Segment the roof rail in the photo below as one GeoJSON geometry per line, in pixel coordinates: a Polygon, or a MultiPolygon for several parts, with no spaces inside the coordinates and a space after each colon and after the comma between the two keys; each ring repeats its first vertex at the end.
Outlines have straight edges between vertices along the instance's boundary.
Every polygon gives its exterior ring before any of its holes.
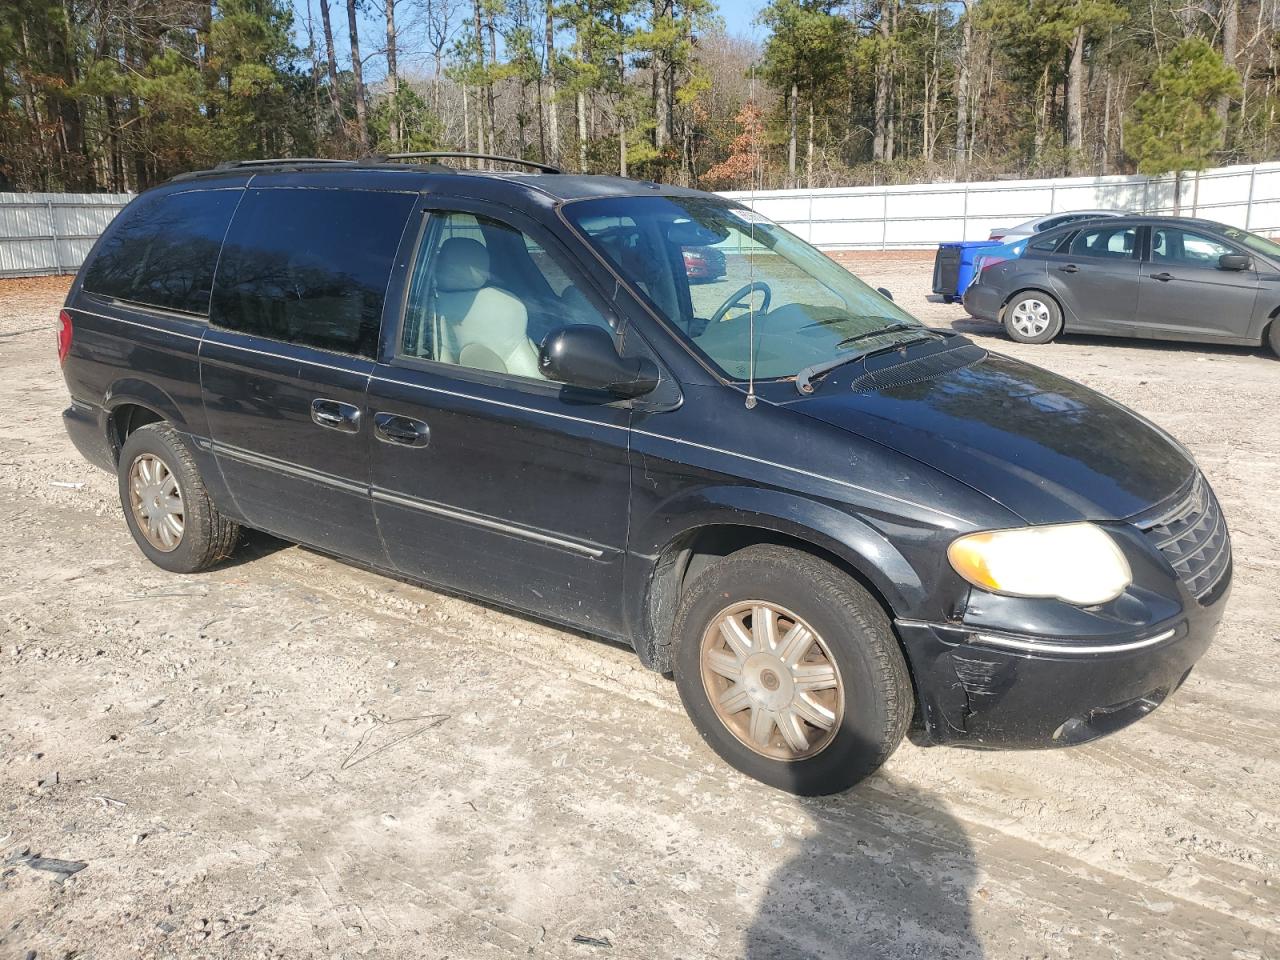
{"type": "Polygon", "coordinates": [[[527,167],[549,174],[559,174],[563,172],[560,168],[550,164],[510,157],[480,153],[460,152],[416,152],[377,154],[363,158],[364,161],[378,163],[389,161],[417,159],[470,159],[509,163],[527,167]]]}
{"type": "Polygon", "coordinates": [[[236,160],[226,161],[218,164],[212,169],[217,170],[227,170],[241,167],[308,164],[350,164],[356,162],[351,160],[332,158],[294,157],[279,158],[236,160]]]}

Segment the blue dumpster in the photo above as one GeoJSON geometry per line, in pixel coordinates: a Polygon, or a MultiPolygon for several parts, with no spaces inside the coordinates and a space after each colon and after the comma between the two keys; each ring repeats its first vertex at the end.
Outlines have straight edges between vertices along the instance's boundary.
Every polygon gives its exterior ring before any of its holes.
{"type": "Polygon", "coordinates": [[[985,240],[941,243],[935,256],[932,292],[942,295],[944,302],[951,303],[960,299],[974,277],[974,258],[982,250],[1000,246],[1000,241],[985,240]]]}

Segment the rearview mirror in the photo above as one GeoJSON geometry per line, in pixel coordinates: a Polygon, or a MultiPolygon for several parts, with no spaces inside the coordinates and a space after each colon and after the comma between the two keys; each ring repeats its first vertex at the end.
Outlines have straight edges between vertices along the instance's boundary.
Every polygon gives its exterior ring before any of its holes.
{"type": "Polygon", "coordinates": [[[877,292],[889,301],[893,301],[894,299],[892,292],[888,289],[884,287],[877,287],[877,292]]]}
{"type": "Polygon", "coordinates": [[[1224,254],[1219,257],[1218,265],[1219,269],[1227,271],[1242,271],[1248,269],[1250,264],[1250,257],[1240,254],[1224,254]]]}
{"type": "Polygon", "coordinates": [[[550,380],[588,389],[606,390],[620,397],[633,398],[653,391],[658,386],[659,370],[652,360],[643,357],[625,358],[619,355],[613,337],[601,327],[588,324],[562,326],[548,335],[539,351],[539,369],[550,380]]]}

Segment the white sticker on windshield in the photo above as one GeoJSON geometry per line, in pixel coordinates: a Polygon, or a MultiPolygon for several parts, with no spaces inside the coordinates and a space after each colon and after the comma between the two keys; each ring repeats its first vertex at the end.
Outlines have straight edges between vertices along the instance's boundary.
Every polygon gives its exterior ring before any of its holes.
{"type": "Polygon", "coordinates": [[[741,208],[734,208],[732,211],[733,215],[747,223],[754,224],[773,225],[773,222],[767,217],[754,210],[741,208]]]}

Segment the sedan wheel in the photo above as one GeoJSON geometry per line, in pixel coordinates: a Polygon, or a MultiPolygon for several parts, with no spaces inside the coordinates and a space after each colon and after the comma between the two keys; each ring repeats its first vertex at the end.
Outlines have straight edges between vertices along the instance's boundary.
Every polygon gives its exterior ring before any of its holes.
{"type": "Polygon", "coordinates": [[[1062,326],[1061,310],[1053,299],[1043,294],[1034,293],[1025,295],[1009,304],[1005,311],[1004,326],[1009,336],[1016,341],[1026,343],[1047,343],[1057,336],[1062,326]]]}

